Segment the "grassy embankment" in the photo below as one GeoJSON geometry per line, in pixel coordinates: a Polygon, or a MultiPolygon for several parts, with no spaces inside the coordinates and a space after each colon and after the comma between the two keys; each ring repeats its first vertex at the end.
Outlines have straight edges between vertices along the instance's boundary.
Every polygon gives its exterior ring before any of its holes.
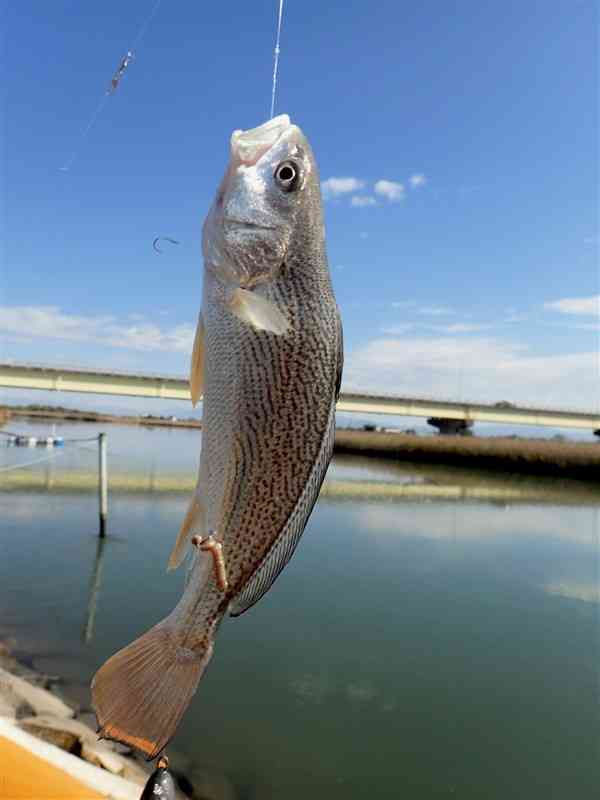
{"type": "Polygon", "coordinates": [[[404,461],[453,464],[467,467],[560,476],[568,476],[590,481],[600,479],[600,442],[585,443],[539,439],[524,439],[503,437],[425,436],[398,433],[370,432],[341,429],[336,432],[336,452],[351,453],[399,459],[404,461]]]}

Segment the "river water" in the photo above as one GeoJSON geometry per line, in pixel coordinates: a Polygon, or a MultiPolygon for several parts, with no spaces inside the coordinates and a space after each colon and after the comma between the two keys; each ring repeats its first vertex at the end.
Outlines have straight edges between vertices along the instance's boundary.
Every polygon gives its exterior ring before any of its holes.
{"type": "MultiPolygon", "coordinates": [[[[334,460],[323,492],[296,554],[267,596],[245,615],[222,625],[211,664],[168,752],[193,780],[204,781],[206,798],[357,800],[364,798],[577,799],[595,798],[600,784],[598,686],[599,644],[599,492],[584,484],[421,467],[348,457],[334,460]]],[[[13,636],[38,669],[64,676],[66,692],[89,706],[88,679],[104,660],[169,612],[181,593],[184,572],[165,573],[165,564],[185,510],[197,465],[201,437],[198,431],[108,426],[110,501],[109,537],[97,539],[96,445],[92,442],[69,443],[61,452],[0,446],[0,636],[13,636]],[[50,455],[50,460],[6,470],[50,455]]],[[[59,425],[56,432],[67,437],[94,437],[100,428],[95,424],[59,425]]],[[[50,425],[12,422],[11,429],[46,435],[50,425]]]]}

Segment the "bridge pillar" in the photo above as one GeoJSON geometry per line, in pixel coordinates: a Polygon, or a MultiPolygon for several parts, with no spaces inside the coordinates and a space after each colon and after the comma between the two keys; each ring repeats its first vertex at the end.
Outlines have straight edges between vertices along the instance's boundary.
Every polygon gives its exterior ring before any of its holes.
{"type": "Polygon", "coordinates": [[[470,435],[470,429],[474,424],[472,420],[458,419],[454,419],[439,417],[431,417],[427,419],[427,423],[432,426],[438,428],[439,434],[444,435],[470,435]]]}

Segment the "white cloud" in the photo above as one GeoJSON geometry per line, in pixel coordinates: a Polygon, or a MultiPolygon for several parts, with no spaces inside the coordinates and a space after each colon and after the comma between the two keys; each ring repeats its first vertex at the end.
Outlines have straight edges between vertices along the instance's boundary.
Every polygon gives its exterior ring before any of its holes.
{"type": "Polygon", "coordinates": [[[381,330],[383,333],[391,335],[403,335],[408,331],[417,327],[428,330],[451,335],[456,334],[462,334],[479,332],[493,327],[488,324],[482,324],[460,323],[444,325],[434,325],[430,324],[409,322],[387,326],[381,330]]]}
{"type": "MultiPolygon", "coordinates": [[[[402,536],[454,541],[489,542],[494,538],[512,541],[521,546],[524,539],[565,540],[584,552],[595,547],[594,534],[589,532],[590,509],[584,508],[515,505],[507,508],[507,513],[491,515],[488,505],[461,503],[457,511],[461,522],[458,526],[450,510],[450,502],[419,503],[418,514],[404,515],[398,513],[398,503],[365,504],[358,510],[360,529],[379,538],[380,544],[394,546],[402,536]]],[[[511,483],[501,481],[499,488],[510,488],[511,483]]]]}
{"type": "Polygon", "coordinates": [[[571,581],[563,581],[561,582],[547,584],[543,587],[547,593],[570,599],[576,599],[585,602],[596,603],[600,603],[600,589],[597,583],[587,583],[571,581]]]}
{"type": "Polygon", "coordinates": [[[528,313],[520,312],[519,313],[515,312],[508,315],[501,321],[506,324],[521,323],[526,321],[530,318],[528,313]]]}
{"type": "Polygon", "coordinates": [[[443,332],[449,334],[478,332],[489,328],[490,326],[486,324],[457,323],[441,327],[443,332]]]}
{"type": "Polygon", "coordinates": [[[415,327],[413,323],[407,323],[401,324],[388,326],[382,329],[382,333],[392,336],[402,336],[415,327]]]}
{"type": "Polygon", "coordinates": [[[362,207],[373,206],[377,204],[376,198],[368,195],[353,195],[350,202],[352,206],[357,207],[362,207]]]}
{"type": "Polygon", "coordinates": [[[569,326],[578,330],[585,330],[600,331],[600,321],[596,323],[585,323],[569,326]]]}
{"type": "Polygon", "coordinates": [[[404,193],[404,186],[400,183],[383,179],[377,181],[374,186],[375,193],[380,195],[393,202],[403,199],[404,193]]]}
{"type": "Polygon", "coordinates": [[[400,338],[377,337],[347,355],[344,377],[344,388],[446,398],[461,396],[471,401],[494,402],[501,400],[547,407],[559,406],[596,410],[598,398],[598,355],[594,352],[559,355],[534,355],[524,345],[489,337],[406,337],[400,338]]]}
{"type": "Polygon", "coordinates": [[[417,173],[410,176],[409,181],[412,188],[417,188],[424,185],[427,181],[426,176],[421,173],[417,173]]]}
{"type": "Polygon", "coordinates": [[[446,334],[460,334],[480,332],[491,328],[492,326],[488,324],[468,323],[454,323],[456,324],[440,325],[426,325],[425,328],[446,334]]]}
{"type": "Polygon", "coordinates": [[[365,182],[354,177],[332,177],[322,182],[321,186],[324,198],[333,198],[357,191],[364,188],[365,182]]]}
{"type": "Polygon", "coordinates": [[[419,307],[417,310],[418,313],[424,315],[439,316],[455,314],[456,312],[452,309],[448,307],[442,306],[432,305],[434,306],[427,306],[419,307]]]}
{"type": "Polygon", "coordinates": [[[394,308],[412,312],[423,315],[439,316],[456,314],[455,310],[449,307],[441,305],[432,305],[418,306],[417,302],[413,300],[406,300],[404,301],[393,301],[391,305],[394,308]]]}
{"type": "Polygon", "coordinates": [[[566,298],[544,304],[545,309],[567,314],[588,315],[600,315],[600,294],[587,297],[571,298],[566,298]]]}
{"type": "Polygon", "coordinates": [[[152,323],[123,324],[110,315],[93,316],[72,315],[52,306],[31,306],[11,307],[0,307],[0,330],[9,334],[31,338],[59,339],[74,342],[87,342],[136,350],[154,350],[191,352],[194,333],[194,327],[188,324],[181,324],[168,329],[163,329],[152,323]]]}

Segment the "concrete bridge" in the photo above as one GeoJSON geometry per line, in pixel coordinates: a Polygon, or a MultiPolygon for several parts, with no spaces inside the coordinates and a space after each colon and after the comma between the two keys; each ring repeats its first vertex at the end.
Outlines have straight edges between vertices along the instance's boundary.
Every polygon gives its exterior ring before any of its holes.
{"type": "MultiPolygon", "coordinates": [[[[437,400],[428,398],[393,396],[351,392],[342,392],[337,407],[337,412],[417,417],[425,417],[443,432],[453,432],[469,427],[476,421],[488,423],[558,427],[595,431],[600,429],[600,413],[572,410],[540,408],[514,405],[507,402],[492,404],[437,400]]],[[[149,374],[130,374],[125,372],[11,363],[0,363],[0,387],[128,396],[174,400],[191,401],[187,379],[149,374]]]]}

